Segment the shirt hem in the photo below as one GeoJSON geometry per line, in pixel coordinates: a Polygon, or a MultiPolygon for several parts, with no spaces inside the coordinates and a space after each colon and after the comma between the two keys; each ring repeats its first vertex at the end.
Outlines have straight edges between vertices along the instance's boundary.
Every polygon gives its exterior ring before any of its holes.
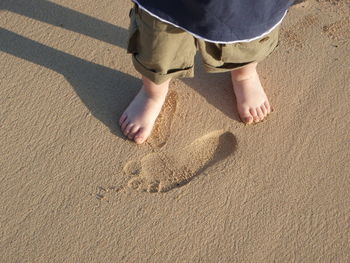
{"type": "Polygon", "coordinates": [[[195,38],[203,40],[207,42],[222,44],[231,44],[243,42],[250,42],[258,39],[263,37],[268,34],[272,31],[282,22],[286,15],[288,11],[287,9],[284,14],[280,20],[271,28],[263,33],[253,38],[247,39],[238,40],[230,41],[220,41],[208,39],[204,37],[200,36],[195,33],[192,32],[185,28],[175,24],[160,17],[149,11],[136,0],[131,0],[135,3],[143,10],[152,16],[163,22],[170,24],[175,27],[180,28],[194,36],[195,38]]]}

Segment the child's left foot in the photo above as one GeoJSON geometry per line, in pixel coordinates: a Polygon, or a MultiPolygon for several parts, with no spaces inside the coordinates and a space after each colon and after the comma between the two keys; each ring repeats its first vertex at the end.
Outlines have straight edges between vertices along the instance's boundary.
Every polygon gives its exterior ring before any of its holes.
{"type": "Polygon", "coordinates": [[[235,70],[231,72],[231,76],[234,90],[237,102],[238,111],[242,121],[249,124],[256,122],[262,121],[271,111],[271,107],[268,100],[260,81],[258,74],[256,70],[257,63],[252,63],[240,69],[235,70]]]}

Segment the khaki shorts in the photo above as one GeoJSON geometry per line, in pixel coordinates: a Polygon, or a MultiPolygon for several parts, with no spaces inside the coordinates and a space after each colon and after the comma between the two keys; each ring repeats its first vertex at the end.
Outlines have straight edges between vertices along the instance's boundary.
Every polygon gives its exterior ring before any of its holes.
{"type": "Polygon", "coordinates": [[[206,72],[214,73],[219,72],[224,72],[239,68],[253,62],[258,62],[264,59],[274,50],[278,43],[278,32],[279,26],[268,34],[256,40],[231,44],[220,44],[208,42],[194,37],[189,33],[181,29],[159,20],[150,15],[135,4],[129,14],[130,18],[129,35],[127,48],[127,52],[132,54],[132,60],[136,70],[141,74],[157,84],[160,84],[170,78],[193,77],[194,73],[194,58],[198,48],[200,52],[206,72]]]}

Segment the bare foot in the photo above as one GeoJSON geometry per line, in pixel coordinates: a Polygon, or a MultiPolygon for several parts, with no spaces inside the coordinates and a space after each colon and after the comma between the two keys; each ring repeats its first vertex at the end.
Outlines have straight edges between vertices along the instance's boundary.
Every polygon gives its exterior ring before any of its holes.
{"type": "Polygon", "coordinates": [[[248,124],[261,121],[270,113],[272,109],[262,86],[256,69],[257,63],[252,63],[240,69],[235,70],[231,72],[231,76],[234,90],[237,102],[238,111],[242,121],[248,124]]]}
{"type": "Polygon", "coordinates": [[[160,112],[165,100],[167,93],[169,85],[170,80],[167,81],[159,85],[157,85],[148,79],[143,76],[143,86],[124,112],[120,118],[119,123],[123,132],[125,136],[139,144],[143,143],[150,135],[155,122],[160,112]]]}

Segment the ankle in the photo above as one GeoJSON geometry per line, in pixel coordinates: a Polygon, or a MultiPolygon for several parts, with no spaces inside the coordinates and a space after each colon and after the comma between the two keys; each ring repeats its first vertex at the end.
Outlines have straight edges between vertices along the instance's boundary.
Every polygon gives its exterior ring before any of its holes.
{"type": "Polygon", "coordinates": [[[169,87],[170,79],[160,84],[157,84],[153,82],[147,78],[143,76],[142,77],[143,85],[141,90],[148,98],[153,99],[165,99],[166,96],[168,92],[169,87]]]}
{"type": "Polygon", "coordinates": [[[168,92],[168,91],[163,89],[162,91],[156,91],[148,89],[147,87],[143,85],[139,92],[145,97],[153,101],[164,101],[168,92]]]}
{"type": "Polygon", "coordinates": [[[237,82],[245,81],[254,77],[258,74],[257,73],[256,69],[257,63],[253,63],[246,65],[246,66],[236,70],[231,71],[231,75],[232,81],[237,82]]]}

